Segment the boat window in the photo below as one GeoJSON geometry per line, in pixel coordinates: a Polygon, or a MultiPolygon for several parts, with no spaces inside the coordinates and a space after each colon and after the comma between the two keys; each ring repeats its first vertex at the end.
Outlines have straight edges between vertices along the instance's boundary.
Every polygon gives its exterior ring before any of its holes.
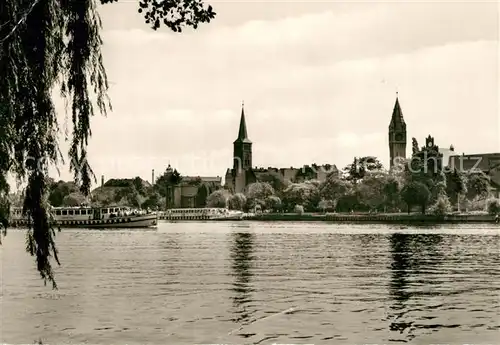
{"type": "Polygon", "coordinates": [[[61,213],[62,211],[62,215],[67,215],[67,210],[62,210],[61,213]]]}
{"type": "Polygon", "coordinates": [[[103,209],[103,212],[101,213],[106,214],[108,213],[108,209],[103,209]]]}
{"type": "Polygon", "coordinates": [[[57,215],[61,215],[61,210],[56,210],[55,214],[57,215]]]}
{"type": "Polygon", "coordinates": [[[68,215],[73,215],[73,210],[68,210],[68,215]]]}
{"type": "Polygon", "coordinates": [[[75,210],[75,215],[80,215],[80,210],[75,210]]]}

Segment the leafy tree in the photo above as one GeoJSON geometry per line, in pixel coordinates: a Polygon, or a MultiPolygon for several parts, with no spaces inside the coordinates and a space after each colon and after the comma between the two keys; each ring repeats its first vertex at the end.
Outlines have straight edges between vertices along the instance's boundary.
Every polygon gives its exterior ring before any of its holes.
{"type": "Polygon", "coordinates": [[[400,193],[402,186],[402,179],[398,175],[390,174],[387,178],[384,185],[383,190],[384,197],[385,201],[385,205],[392,209],[396,208],[400,201],[400,193]]]}
{"type": "Polygon", "coordinates": [[[153,192],[145,199],[141,206],[142,208],[147,209],[158,209],[164,205],[164,201],[162,204],[162,200],[161,197],[158,192],[153,192]]]}
{"type": "Polygon", "coordinates": [[[421,208],[422,214],[425,214],[426,208],[430,200],[431,194],[427,186],[421,182],[410,182],[404,186],[401,193],[403,201],[407,204],[408,209],[408,213],[410,213],[412,206],[420,206],[421,208]]]}
{"type": "Polygon", "coordinates": [[[277,196],[273,195],[269,196],[268,196],[265,201],[265,208],[274,212],[276,212],[280,210],[282,205],[281,199],[277,196]]]}
{"type": "Polygon", "coordinates": [[[466,184],[467,194],[466,192],[467,199],[472,200],[477,197],[482,198],[486,198],[490,187],[490,177],[480,170],[469,170],[466,175],[466,184]]]}
{"type": "Polygon", "coordinates": [[[418,143],[416,139],[416,138],[413,137],[412,140],[412,155],[415,155],[420,151],[418,143]]]}
{"type": "Polygon", "coordinates": [[[306,181],[302,183],[295,183],[291,184],[282,192],[283,196],[282,201],[285,209],[290,210],[296,205],[303,205],[306,209],[311,210],[315,208],[320,199],[319,187],[317,182],[306,181]]]}
{"type": "MultiPolygon", "coordinates": [[[[125,178],[121,178],[119,179],[111,179],[107,181],[102,185],[105,187],[116,187],[121,188],[126,187],[130,187],[134,185],[134,181],[130,179],[125,178]]],[[[136,177],[136,179],[141,179],[138,177],[136,177]]]]}
{"type": "Polygon", "coordinates": [[[243,211],[247,203],[247,200],[244,194],[240,193],[236,193],[236,194],[230,196],[228,201],[228,205],[229,209],[234,210],[238,210],[243,211]]]}
{"type": "Polygon", "coordinates": [[[343,172],[346,179],[355,183],[363,179],[365,175],[369,172],[379,171],[383,169],[383,165],[381,163],[376,157],[370,156],[366,156],[364,157],[355,157],[352,163],[348,164],[344,169],[343,172]]]}
{"type": "Polygon", "coordinates": [[[335,202],[343,195],[347,194],[352,187],[348,181],[341,179],[335,174],[328,174],[324,182],[320,184],[319,191],[320,195],[323,199],[328,200],[335,202]]]}
{"type": "Polygon", "coordinates": [[[385,193],[384,193],[386,185],[388,181],[388,174],[384,173],[371,173],[366,175],[361,182],[357,187],[361,202],[366,205],[372,209],[379,209],[383,206],[386,201],[385,193]]]}
{"type": "Polygon", "coordinates": [[[486,211],[487,207],[487,203],[486,205],[487,200],[483,197],[477,196],[471,200],[467,199],[466,205],[468,205],[466,207],[468,211],[486,211]]]}
{"type": "Polygon", "coordinates": [[[153,187],[155,191],[156,191],[162,196],[166,198],[166,204],[167,202],[166,208],[171,208],[173,203],[175,187],[182,181],[182,177],[180,173],[175,169],[171,169],[169,165],[165,172],[157,178],[153,187]]]}
{"type": "Polygon", "coordinates": [[[48,201],[52,206],[57,207],[63,206],[64,202],[64,198],[73,193],[79,191],[78,186],[73,182],[66,182],[61,180],[57,182],[58,183],[53,182],[49,184],[49,194],[48,201]]]}
{"type": "Polygon", "coordinates": [[[440,194],[437,199],[435,203],[430,207],[430,213],[435,215],[442,216],[448,214],[452,211],[452,207],[448,197],[444,194],[440,194]]]}
{"type": "Polygon", "coordinates": [[[446,169],[445,173],[446,179],[446,193],[451,200],[453,200],[457,205],[459,202],[459,196],[467,192],[467,180],[466,175],[456,169],[446,169]]]}
{"type": "Polygon", "coordinates": [[[132,182],[133,185],[136,191],[141,194],[146,194],[144,185],[143,180],[139,177],[135,177],[132,182]]]}
{"type": "Polygon", "coordinates": [[[210,189],[208,185],[203,183],[202,184],[198,186],[198,188],[195,203],[196,203],[196,207],[201,208],[205,207],[206,205],[210,189]]]}
{"type": "Polygon", "coordinates": [[[259,174],[258,178],[259,182],[261,182],[268,183],[273,189],[276,193],[281,193],[287,186],[287,185],[283,178],[280,174],[268,173],[262,173],[264,174],[259,174]]]}
{"type": "Polygon", "coordinates": [[[318,204],[318,208],[324,212],[334,211],[335,209],[335,202],[328,200],[322,199],[318,204]]]}
{"type": "Polygon", "coordinates": [[[487,210],[490,215],[498,215],[496,214],[500,213],[500,200],[496,198],[491,198],[486,201],[487,206],[487,210]]]}
{"type": "Polygon", "coordinates": [[[432,147],[424,146],[419,151],[412,155],[412,159],[408,160],[404,168],[406,182],[418,182],[426,185],[431,194],[431,200],[434,202],[438,196],[446,191],[446,177],[442,165],[442,155],[439,151],[437,146],[430,146],[432,147]]]}
{"type": "Polygon", "coordinates": [[[229,193],[225,190],[221,189],[215,191],[208,196],[207,201],[207,207],[213,207],[224,208],[228,205],[229,193]]]}
{"type": "Polygon", "coordinates": [[[249,185],[247,189],[246,195],[247,201],[249,208],[253,208],[254,206],[259,205],[264,208],[265,204],[265,200],[270,196],[274,195],[274,190],[270,184],[265,182],[257,182],[249,185]]]}
{"type": "MultiPolygon", "coordinates": [[[[46,181],[48,166],[60,162],[62,158],[56,137],[60,131],[52,98],[54,87],[60,86],[62,96],[68,101],[71,112],[72,135],[69,152],[70,168],[83,195],[89,195],[93,174],[87,156],[87,145],[90,134],[90,119],[97,111],[104,114],[111,108],[107,95],[108,84],[101,53],[100,21],[95,0],[36,0],[32,1],[4,0],[0,2],[0,113],[0,198],[9,194],[9,188],[5,177],[11,172],[19,179],[27,182],[23,213],[32,220],[33,227],[27,231],[27,250],[32,256],[36,256],[37,268],[43,280],[48,281],[56,288],[51,262],[51,256],[59,263],[48,211],[48,198],[49,186],[46,181]]],[[[154,29],[158,29],[162,23],[175,32],[180,32],[185,27],[197,28],[198,24],[209,22],[215,15],[211,7],[205,8],[201,0],[173,0],[159,1],[139,0],[139,12],[144,13],[145,21],[154,29]]],[[[9,210],[2,210],[1,220],[8,218],[9,210]]],[[[101,3],[111,3],[115,0],[101,0],[101,3]]]]}
{"type": "Polygon", "coordinates": [[[73,192],[70,194],[65,196],[62,203],[64,207],[65,206],[74,207],[79,206],[86,203],[87,201],[87,197],[80,192],[73,192]]]}
{"type": "Polygon", "coordinates": [[[304,207],[301,205],[295,205],[294,209],[294,213],[296,213],[300,215],[302,215],[304,212],[304,207]]]}

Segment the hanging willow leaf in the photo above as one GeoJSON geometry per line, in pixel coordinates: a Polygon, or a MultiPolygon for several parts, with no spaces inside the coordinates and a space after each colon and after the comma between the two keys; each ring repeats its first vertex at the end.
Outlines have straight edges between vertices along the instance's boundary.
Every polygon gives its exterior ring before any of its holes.
{"type": "MultiPolygon", "coordinates": [[[[37,268],[43,280],[57,288],[51,263],[51,258],[59,263],[47,197],[48,185],[48,167],[52,164],[56,165],[63,160],[57,141],[60,131],[52,98],[53,88],[60,88],[62,96],[70,107],[72,134],[69,154],[70,168],[82,192],[88,196],[94,175],[87,159],[87,143],[91,135],[90,120],[96,113],[105,114],[112,108],[107,94],[108,83],[101,52],[102,41],[100,35],[101,21],[97,11],[97,0],[0,0],[0,98],[0,229],[2,233],[8,226],[9,211],[7,174],[13,174],[19,182],[27,182],[24,198],[23,213],[29,221],[26,250],[36,258],[37,268]]],[[[138,7],[144,10],[145,21],[155,23],[152,29],[159,29],[155,22],[166,19],[165,25],[177,33],[185,26],[194,27],[199,23],[209,22],[216,15],[210,6],[206,10],[201,0],[139,0],[138,7]]],[[[117,2],[113,0],[101,0],[101,4],[117,2]]]]}

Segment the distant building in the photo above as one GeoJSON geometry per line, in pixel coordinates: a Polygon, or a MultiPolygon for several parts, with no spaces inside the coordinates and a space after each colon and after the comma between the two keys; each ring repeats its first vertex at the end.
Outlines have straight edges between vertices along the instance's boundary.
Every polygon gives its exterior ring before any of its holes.
{"type": "MultiPolygon", "coordinates": [[[[437,162],[439,168],[446,166],[449,168],[453,167],[461,171],[468,171],[472,169],[479,169],[490,177],[491,182],[492,192],[498,197],[500,194],[500,153],[488,153],[468,154],[456,155],[454,146],[450,145],[449,149],[444,148],[440,148],[435,143],[434,137],[429,135],[425,140],[425,146],[419,149],[420,152],[427,151],[438,151],[437,162]]],[[[392,168],[399,158],[406,159],[406,154],[407,136],[406,125],[400,105],[397,96],[389,126],[389,143],[390,167],[392,168]]]]}
{"type": "Polygon", "coordinates": [[[448,166],[456,169],[460,171],[469,171],[475,169],[481,170],[485,174],[490,177],[491,185],[493,194],[497,197],[499,197],[500,191],[500,153],[481,153],[477,154],[472,154],[452,155],[449,157],[448,166]]]}
{"type": "Polygon", "coordinates": [[[205,205],[207,196],[212,192],[218,189],[222,188],[222,177],[210,177],[188,176],[183,176],[180,184],[175,187],[174,191],[173,208],[189,208],[204,207],[205,205]]]}
{"type": "Polygon", "coordinates": [[[237,138],[233,143],[233,167],[226,170],[225,178],[225,187],[233,192],[238,193],[245,192],[247,186],[261,180],[266,175],[275,175],[284,181],[287,180],[291,182],[301,182],[308,180],[316,179],[321,181],[325,180],[328,173],[333,172],[338,173],[338,168],[334,165],[326,164],[321,166],[314,164],[300,168],[278,168],[270,167],[266,168],[252,167],[252,143],[248,136],[245,118],[244,106],[242,105],[241,115],[239,129],[237,138]]]}

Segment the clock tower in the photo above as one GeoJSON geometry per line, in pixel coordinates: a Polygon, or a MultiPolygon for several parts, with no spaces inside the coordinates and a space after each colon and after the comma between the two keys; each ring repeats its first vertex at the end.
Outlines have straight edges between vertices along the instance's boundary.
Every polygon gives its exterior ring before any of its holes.
{"type": "Polygon", "coordinates": [[[394,107],[391,120],[389,126],[389,140],[390,162],[390,169],[401,160],[406,158],[406,150],[407,138],[406,125],[403,116],[399,101],[397,96],[396,101],[394,107]]]}

